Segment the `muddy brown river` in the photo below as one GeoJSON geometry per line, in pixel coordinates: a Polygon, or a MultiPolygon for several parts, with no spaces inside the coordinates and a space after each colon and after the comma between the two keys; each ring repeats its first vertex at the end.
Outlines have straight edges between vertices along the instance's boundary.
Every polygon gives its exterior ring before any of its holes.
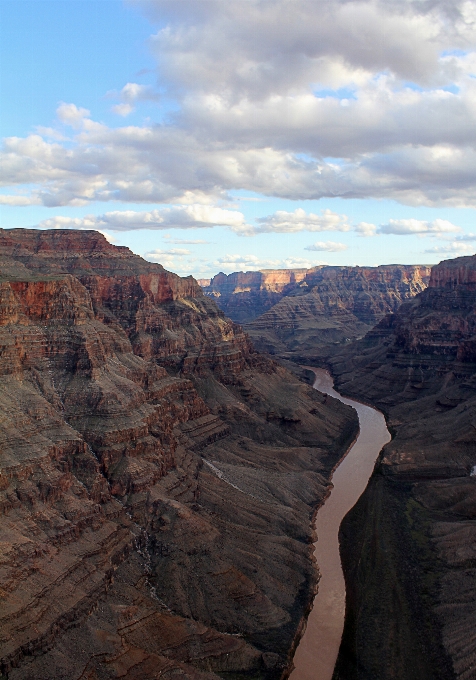
{"type": "Polygon", "coordinates": [[[343,632],[345,609],[345,589],[338,544],[338,531],[343,518],[354,505],[365,489],[380,450],[391,439],[382,413],[371,407],[341,396],[333,388],[333,380],[330,374],[322,369],[313,369],[316,375],[314,388],[328,394],[353,407],[358,413],[360,428],[359,437],[334,472],[332,479],[333,489],[325,503],[319,510],[316,517],[315,528],[318,539],[314,546],[314,552],[321,575],[318,592],[314,600],[313,607],[308,618],[306,630],[298,646],[293,660],[295,668],[290,676],[290,680],[331,680],[343,632]]]}

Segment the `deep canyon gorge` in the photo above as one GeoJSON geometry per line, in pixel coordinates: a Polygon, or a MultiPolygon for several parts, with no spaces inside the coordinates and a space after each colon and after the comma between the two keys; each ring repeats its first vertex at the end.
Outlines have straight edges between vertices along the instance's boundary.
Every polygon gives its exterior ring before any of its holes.
{"type": "Polygon", "coordinates": [[[311,516],[328,491],[330,473],[356,436],[357,420],[352,409],[320,394],[270,359],[257,353],[240,327],[229,320],[191,278],[182,279],[89,231],[1,230],[0,235],[0,355],[1,404],[0,643],[1,673],[10,680],[64,678],[194,678],[240,677],[279,678],[290,666],[290,654],[317,586],[318,575],[312,560],[311,516]]]}
{"type": "Polygon", "coordinates": [[[332,475],[332,492],[317,512],[314,527],[317,538],[314,555],[319,566],[320,576],[318,592],[314,599],[312,609],[307,619],[305,632],[300,641],[293,658],[294,669],[289,680],[332,680],[333,673],[341,641],[345,615],[345,586],[341,563],[338,536],[339,528],[344,517],[355,504],[367,485],[377,457],[383,447],[390,439],[383,414],[370,406],[343,397],[333,389],[333,378],[323,369],[312,369],[315,375],[314,388],[355,408],[359,418],[359,432],[355,441],[332,475]]]}
{"type": "MultiPolygon", "coordinates": [[[[474,474],[476,462],[476,352],[475,348],[476,256],[447,260],[431,268],[391,266],[366,269],[318,268],[321,282],[309,291],[302,283],[314,270],[298,271],[300,282],[287,283],[277,304],[246,324],[273,355],[328,367],[335,376],[337,389],[345,395],[375,406],[384,413],[393,439],[382,451],[365,493],[341,524],[340,541],[347,592],[345,628],[333,680],[443,679],[476,677],[476,561],[476,478],[474,474]],[[333,279],[334,294],[325,298],[330,286],[325,280],[333,279]],[[377,323],[369,331],[356,323],[377,323]],[[362,316],[362,309],[372,310],[373,318],[362,316]],[[330,310],[327,300],[337,301],[330,310]]],[[[232,282],[237,300],[251,294],[232,282]]],[[[254,291],[266,284],[265,275],[254,291]]]]}
{"type": "Polygon", "coordinates": [[[436,266],[328,267],[219,275],[202,289],[192,277],[181,278],[90,231],[14,229],[0,231],[0,671],[9,680],[185,679],[276,680],[287,677],[319,582],[319,565],[313,561],[313,517],[331,489],[331,475],[359,433],[355,410],[310,386],[310,374],[299,363],[330,368],[340,393],[384,412],[393,440],[383,448],[364,494],[343,521],[339,536],[347,591],[345,628],[333,680],[431,680],[476,677],[476,477],[472,473],[476,464],[476,257],[458,258],[436,266]]]}

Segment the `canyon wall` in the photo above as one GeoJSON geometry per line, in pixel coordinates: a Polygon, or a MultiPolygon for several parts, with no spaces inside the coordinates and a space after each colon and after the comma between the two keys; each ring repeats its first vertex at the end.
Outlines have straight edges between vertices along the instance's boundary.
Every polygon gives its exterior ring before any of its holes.
{"type": "Polygon", "coordinates": [[[357,680],[403,678],[407,680],[468,679],[476,677],[476,648],[476,475],[476,255],[443,262],[433,268],[428,288],[385,318],[359,342],[331,351],[328,358],[341,392],[372,403],[385,412],[393,439],[382,451],[369,487],[341,526],[341,543],[348,595],[345,632],[335,675],[336,680],[357,680]]]}
{"type": "Polygon", "coordinates": [[[241,324],[250,322],[265,312],[279,301],[285,295],[299,284],[311,270],[305,269],[273,269],[267,270],[240,272],[235,272],[228,275],[221,272],[209,280],[201,280],[201,284],[206,295],[213,297],[219,306],[230,318],[241,324]]]}
{"type": "Polygon", "coordinates": [[[204,290],[207,295],[214,295],[218,304],[235,320],[246,321],[245,328],[258,350],[296,361],[308,361],[319,357],[323,348],[330,344],[346,342],[362,336],[388,313],[396,310],[402,302],[422,291],[428,284],[431,267],[419,265],[387,265],[376,267],[337,267],[321,266],[306,270],[287,270],[238,273],[227,275],[218,274],[204,290]]]}
{"type": "Polygon", "coordinates": [[[223,672],[231,677],[280,678],[289,661],[289,654],[318,581],[311,557],[310,517],[328,490],[330,473],[355,435],[357,424],[352,410],[331,399],[326,399],[269,359],[256,353],[242,329],[224,315],[191,277],[183,279],[109,242],[97,232],[19,230],[0,230],[0,671],[8,680],[188,678],[192,680],[216,680],[223,672]]]}

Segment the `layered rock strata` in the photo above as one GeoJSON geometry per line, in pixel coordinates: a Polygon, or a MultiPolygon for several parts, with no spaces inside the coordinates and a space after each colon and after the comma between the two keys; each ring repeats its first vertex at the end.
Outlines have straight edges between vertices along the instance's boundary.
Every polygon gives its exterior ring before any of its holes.
{"type": "Polygon", "coordinates": [[[284,358],[302,361],[319,358],[322,349],[330,344],[348,342],[362,336],[388,313],[396,310],[400,304],[425,289],[429,281],[430,267],[418,265],[390,265],[377,267],[337,267],[321,266],[306,270],[282,270],[277,277],[278,272],[241,272],[229,275],[220,274],[214,277],[209,286],[204,288],[206,294],[215,296],[217,303],[235,320],[246,321],[245,328],[257,349],[284,358]],[[278,278],[280,284],[273,284],[278,278]]]}
{"type": "Polygon", "coordinates": [[[433,268],[428,289],[384,319],[359,342],[341,349],[329,358],[340,392],[371,402],[386,413],[393,440],[383,450],[368,488],[346,519],[340,532],[348,595],[345,631],[335,678],[356,679],[470,679],[476,676],[476,496],[476,257],[466,257],[441,263],[433,268]]]}
{"type": "Polygon", "coordinates": [[[0,230],[0,656],[1,672],[8,680],[185,678],[211,680],[220,676],[279,678],[288,662],[288,654],[317,581],[310,554],[310,516],[327,491],[330,472],[356,433],[353,411],[316,393],[281,367],[256,353],[239,326],[228,320],[191,277],[182,279],[108,242],[97,232],[0,230]]]}
{"type": "Polygon", "coordinates": [[[242,272],[235,272],[228,275],[221,272],[210,279],[198,280],[206,295],[213,297],[219,306],[230,318],[241,324],[249,323],[265,312],[278,302],[288,293],[296,288],[299,283],[303,281],[310,270],[306,269],[272,269],[266,270],[242,272]]]}

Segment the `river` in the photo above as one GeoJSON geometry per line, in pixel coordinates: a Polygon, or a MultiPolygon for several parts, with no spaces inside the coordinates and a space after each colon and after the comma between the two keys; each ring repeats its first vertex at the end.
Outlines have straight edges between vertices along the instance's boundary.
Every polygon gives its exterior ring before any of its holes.
{"type": "Polygon", "coordinates": [[[341,564],[338,541],[338,532],[342,519],[355,504],[366,487],[378,455],[384,445],[391,439],[382,413],[371,407],[341,396],[333,388],[333,380],[330,374],[322,369],[312,369],[317,376],[313,388],[330,395],[351,406],[357,411],[360,427],[358,438],[334,472],[332,479],[333,489],[323,506],[318,511],[315,522],[315,528],[318,539],[314,546],[314,552],[321,575],[318,592],[314,600],[305,632],[298,646],[293,660],[295,668],[290,676],[290,680],[331,680],[337,657],[343,631],[345,611],[345,586],[341,564]]]}

